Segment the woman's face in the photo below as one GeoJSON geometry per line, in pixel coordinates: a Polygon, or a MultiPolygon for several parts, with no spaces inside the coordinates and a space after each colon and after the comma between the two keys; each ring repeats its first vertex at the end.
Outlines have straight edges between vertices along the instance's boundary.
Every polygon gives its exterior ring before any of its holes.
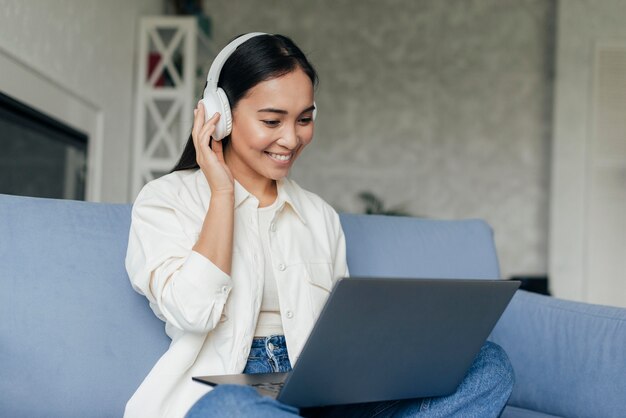
{"type": "Polygon", "coordinates": [[[253,179],[262,179],[277,180],[286,177],[295,160],[312,139],[314,130],[314,124],[312,118],[314,97],[311,79],[299,68],[280,77],[261,82],[248,91],[247,95],[239,101],[233,111],[233,125],[230,143],[226,151],[226,162],[236,178],[240,175],[253,179]]]}

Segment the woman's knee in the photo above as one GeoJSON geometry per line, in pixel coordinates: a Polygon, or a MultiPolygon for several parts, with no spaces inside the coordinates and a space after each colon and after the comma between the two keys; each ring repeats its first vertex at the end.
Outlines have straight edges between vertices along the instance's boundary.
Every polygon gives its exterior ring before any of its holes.
{"type": "Polygon", "coordinates": [[[481,349],[479,356],[479,360],[482,364],[482,368],[486,369],[485,372],[493,379],[493,383],[498,385],[498,386],[510,388],[511,390],[515,382],[515,375],[514,370],[506,353],[502,347],[488,340],[481,349]]]}
{"type": "Polygon", "coordinates": [[[252,387],[239,385],[219,385],[212,390],[201,397],[186,414],[185,418],[196,418],[213,416],[217,413],[227,413],[228,416],[231,411],[234,417],[237,410],[254,401],[261,396],[252,387]]]}
{"type": "Polygon", "coordinates": [[[226,417],[252,417],[257,418],[261,417],[282,418],[289,418],[298,416],[298,409],[280,402],[266,396],[261,396],[253,387],[242,385],[219,385],[210,392],[206,394],[196,402],[188,412],[185,418],[206,418],[215,416],[226,417]]]}

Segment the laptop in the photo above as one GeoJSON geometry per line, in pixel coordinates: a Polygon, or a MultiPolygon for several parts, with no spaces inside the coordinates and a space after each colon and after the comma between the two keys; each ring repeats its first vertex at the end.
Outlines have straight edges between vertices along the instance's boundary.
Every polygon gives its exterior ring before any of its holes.
{"type": "Polygon", "coordinates": [[[262,394],[299,408],[438,396],[454,393],[520,284],[519,281],[458,279],[417,279],[357,278],[351,277],[337,281],[292,370],[288,373],[244,374],[213,376],[196,376],[193,380],[213,386],[224,384],[240,384],[253,386],[262,394]]]}

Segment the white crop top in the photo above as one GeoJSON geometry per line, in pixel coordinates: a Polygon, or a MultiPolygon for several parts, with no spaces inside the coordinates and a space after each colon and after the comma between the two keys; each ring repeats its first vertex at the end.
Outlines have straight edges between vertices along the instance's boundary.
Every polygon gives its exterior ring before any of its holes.
{"type": "Polygon", "coordinates": [[[272,335],[284,335],[282,323],[277,287],[275,277],[272,268],[272,263],[269,240],[271,223],[278,207],[278,199],[269,206],[257,209],[259,232],[264,258],[264,285],[261,306],[256,328],[254,335],[257,337],[264,337],[272,335]]]}

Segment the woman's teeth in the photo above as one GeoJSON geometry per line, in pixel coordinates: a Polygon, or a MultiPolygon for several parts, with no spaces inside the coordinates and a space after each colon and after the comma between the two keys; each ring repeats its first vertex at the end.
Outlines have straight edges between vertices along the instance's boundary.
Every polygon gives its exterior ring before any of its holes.
{"type": "Polygon", "coordinates": [[[291,156],[291,154],[286,155],[282,155],[271,153],[268,152],[267,154],[272,158],[273,158],[280,161],[286,161],[290,160],[291,156]]]}

